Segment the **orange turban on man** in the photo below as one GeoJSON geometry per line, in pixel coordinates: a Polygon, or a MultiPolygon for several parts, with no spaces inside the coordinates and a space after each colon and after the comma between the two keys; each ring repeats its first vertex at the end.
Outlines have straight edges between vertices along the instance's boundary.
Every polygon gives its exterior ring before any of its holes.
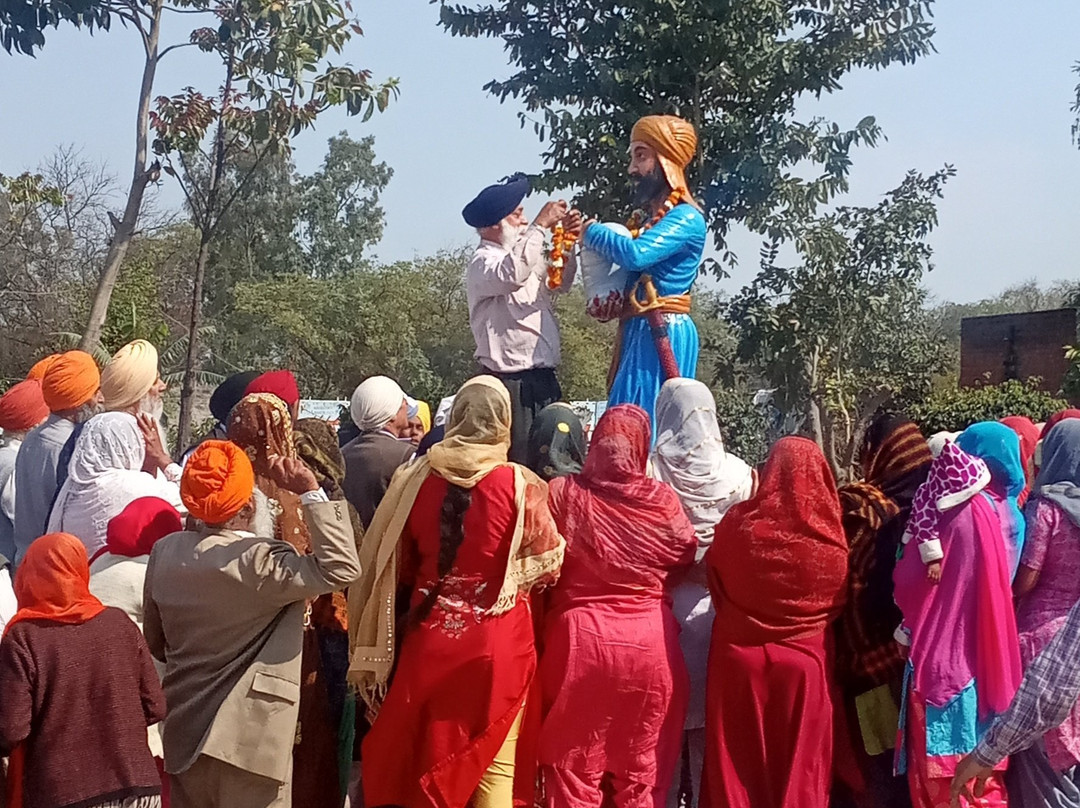
{"type": "Polygon", "coordinates": [[[181,499],[191,515],[208,525],[215,526],[225,524],[240,512],[252,497],[255,483],[252,464],[243,450],[230,441],[210,440],[200,444],[189,458],[185,466],[180,487],[181,499]]]}
{"type": "Polygon", "coordinates": [[[100,374],[94,358],[84,351],[73,350],[60,355],[49,365],[42,379],[42,389],[45,402],[53,413],[78,409],[92,400],[100,387],[100,374]]]}
{"type": "Polygon", "coordinates": [[[40,381],[44,376],[46,372],[53,362],[62,355],[58,353],[54,353],[40,360],[34,364],[27,375],[27,379],[35,379],[40,381]]]}
{"type": "Polygon", "coordinates": [[[665,177],[672,190],[680,190],[684,192],[683,200],[696,205],[689,191],[685,170],[694,157],[698,144],[696,132],[692,124],[676,116],[666,115],[654,115],[641,118],[632,129],[631,142],[638,142],[646,144],[655,150],[665,177]]]}
{"type": "Polygon", "coordinates": [[[43,422],[49,416],[49,409],[45,402],[40,381],[28,379],[9,388],[0,398],[0,428],[6,432],[25,432],[43,422]]]}

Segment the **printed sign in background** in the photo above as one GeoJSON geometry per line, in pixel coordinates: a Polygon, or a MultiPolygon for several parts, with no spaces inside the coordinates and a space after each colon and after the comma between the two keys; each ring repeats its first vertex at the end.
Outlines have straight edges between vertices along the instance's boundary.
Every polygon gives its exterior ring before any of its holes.
{"type": "Polygon", "coordinates": [[[340,400],[300,400],[300,418],[315,418],[330,421],[337,427],[342,407],[346,408],[350,405],[348,401],[340,400]]]}

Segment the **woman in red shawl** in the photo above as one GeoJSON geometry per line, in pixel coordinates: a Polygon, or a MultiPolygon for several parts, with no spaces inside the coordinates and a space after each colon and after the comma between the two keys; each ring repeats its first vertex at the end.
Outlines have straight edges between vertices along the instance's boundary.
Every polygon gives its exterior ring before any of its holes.
{"type": "Polygon", "coordinates": [[[645,475],[650,443],[650,417],[636,405],[620,405],[607,410],[596,428],[582,472],[550,482],[551,512],[568,545],[561,580],[548,596],[541,671],[545,716],[540,739],[540,756],[549,808],[599,808],[606,788],[613,792],[614,804],[622,808],[663,806],[677,766],[689,694],[689,682],[669,595],[676,578],[692,566],[698,541],[674,489],[645,475]]]}
{"type": "Polygon", "coordinates": [[[1039,428],[1030,418],[1023,416],[1011,416],[1001,419],[1001,423],[1015,432],[1020,440],[1020,447],[1021,459],[1025,475],[1026,485],[1018,500],[1019,507],[1023,508],[1030,494],[1035,472],[1034,458],[1041,434],[1039,428]]]}
{"type": "Polygon", "coordinates": [[[702,791],[705,808],[824,808],[828,805],[833,745],[833,704],[830,694],[830,663],[825,630],[839,613],[845,598],[848,552],[834,480],[819,446],[805,438],[787,437],[773,447],[755,497],[730,509],[716,529],[715,541],[706,556],[710,589],[716,610],[707,685],[705,774],[702,791]]]}

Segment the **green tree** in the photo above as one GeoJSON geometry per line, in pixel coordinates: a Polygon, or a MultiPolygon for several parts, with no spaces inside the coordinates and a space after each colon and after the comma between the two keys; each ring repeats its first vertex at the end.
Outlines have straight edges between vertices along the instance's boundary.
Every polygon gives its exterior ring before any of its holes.
{"type": "Polygon", "coordinates": [[[739,332],[739,358],[755,369],[776,392],[782,411],[804,413],[806,430],[819,442],[838,477],[847,477],[865,428],[878,409],[900,395],[928,394],[932,377],[947,367],[944,339],[929,324],[924,308],[926,294],[920,283],[930,264],[931,250],[925,239],[937,221],[935,204],[953,170],[949,167],[927,177],[912,172],[874,208],[842,207],[805,225],[794,242],[802,263],[788,267],[778,262],[779,246],[775,241],[763,248],[761,273],[731,301],[730,315],[739,332]]]}
{"type": "Polygon", "coordinates": [[[579,204],[591,214],[611,219],[625,213],[625,155],[631,127],[639,116],[652,113],[676,113],[696,124],[701,142],[698,157],[691,168],[691,190],[703,201],[718,247],[722,248],[731,222],[741,221],[755,231],[778,237],[794,236],[794,225],[846,188],[852,146],[876,144],[882,133],[872,116],[849,129],[823,119],[797,120],[796,107],[801,100],[840,90],[842,77],[853,69],[911,63],[932,51],[931,0],[743,0],[734,3],[703,0],[501,0],[475,5],[442,0],[442,25],[454,35],[501,38],[517,71],[508,78],[489,82],[485,89],[501,100],[516,99],[523,104],[522,125],[530,123],[545,146],[546,169],[536,184],[543,189],[580,188],[579,204]]]}
{"type": "Polygon", "coordinates": [[[384,223],[384,213],[379,203],[379,196],[389,182],[393,172],[385,162],[376,162],[373,136],[354,141],[345,131],[328,140],[328,152],[319,170],[300,181],[299,236],[309,274],[324,277],[341,277],[360,265],[366,250],[381,239],[384,223]]]}
{"type": "Polygon", "coordinates": [[[165,170],[180,181],[194,225],[201,237],[194,269],[187,356],[178,423],[177,452],[189,444],[195,384],[204,358],[199,346],[206,275],[212,243],[226,214],[262,160],[289,153],[291,139],[314,125],[318,116],[329,108],[343,105],[349,114],[368,116],[386,107],[398,88],[395,80],[374,84],[368,71],[335,65],[332,60],[360,28],[349,20],[343,0],[305,0],[293,3],[236,0],[213,8],[218,26],[192,32],[193,42],[219,58],[225,78],[213,98],[189,87],[174,97],[159,97],[150,122],[157,135],[153,149],[167,161],[165,170]],[[231,155],[247,154],[252,169],[229,186],[226,169],[231,155]],[[188,165],[199,154],[207,167],[206,185],[191,183],[188,165]]]}

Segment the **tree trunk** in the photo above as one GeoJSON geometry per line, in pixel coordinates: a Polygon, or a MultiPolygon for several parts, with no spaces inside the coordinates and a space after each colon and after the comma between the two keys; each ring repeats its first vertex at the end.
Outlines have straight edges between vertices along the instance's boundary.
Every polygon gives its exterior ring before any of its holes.
{"type": "Polygon", "coordinates": [[[189,329],[188,347],[185,362],[185,370],[181,389],[180,408],[175,456],[179,457],[192,444],[191,423],[194,406],[195,381],[199,364],[198,357],[198,331],[201,326],[202,308],[202,300],[206,269],[209,257],[211,230],[208,226],[202,230],[199,251],[195,268],[189,329]]]}
{"type": "Polygon", "coordinates": [[[82,350],[90,352],[99,345],[111,297],[116,284],[125,255],[136,230],[148,179],[147,167],[150,99],[152,93],[158,59],[160,20],[164,0],[157,0],[149,6],[152,18],[144,39],[145,59],[139,96],[136,126],[136,144],[133,175],[122,219],[115,227],[91,306],[88,321],[79,346],[82,350]]]}
{"type": "Polygon", "coordinates": [[[225,168],[226,143],[225,110],[231,98],[234,73],[234,53],[231,44],[226,69],[226,78],[222,88],[222,108],[217,123],[205,209],[201,216],[195,217],[200,226],[200,247],[195,270],[189,326],[188,344],[182,385],[176,451],[178,457],[191,444],[191,425],[196,379],[200,368],[198,334],[201,327],[203,291],[210,244],[221,217],[221,212],[217,210],[219,187],[225,168]]]}

